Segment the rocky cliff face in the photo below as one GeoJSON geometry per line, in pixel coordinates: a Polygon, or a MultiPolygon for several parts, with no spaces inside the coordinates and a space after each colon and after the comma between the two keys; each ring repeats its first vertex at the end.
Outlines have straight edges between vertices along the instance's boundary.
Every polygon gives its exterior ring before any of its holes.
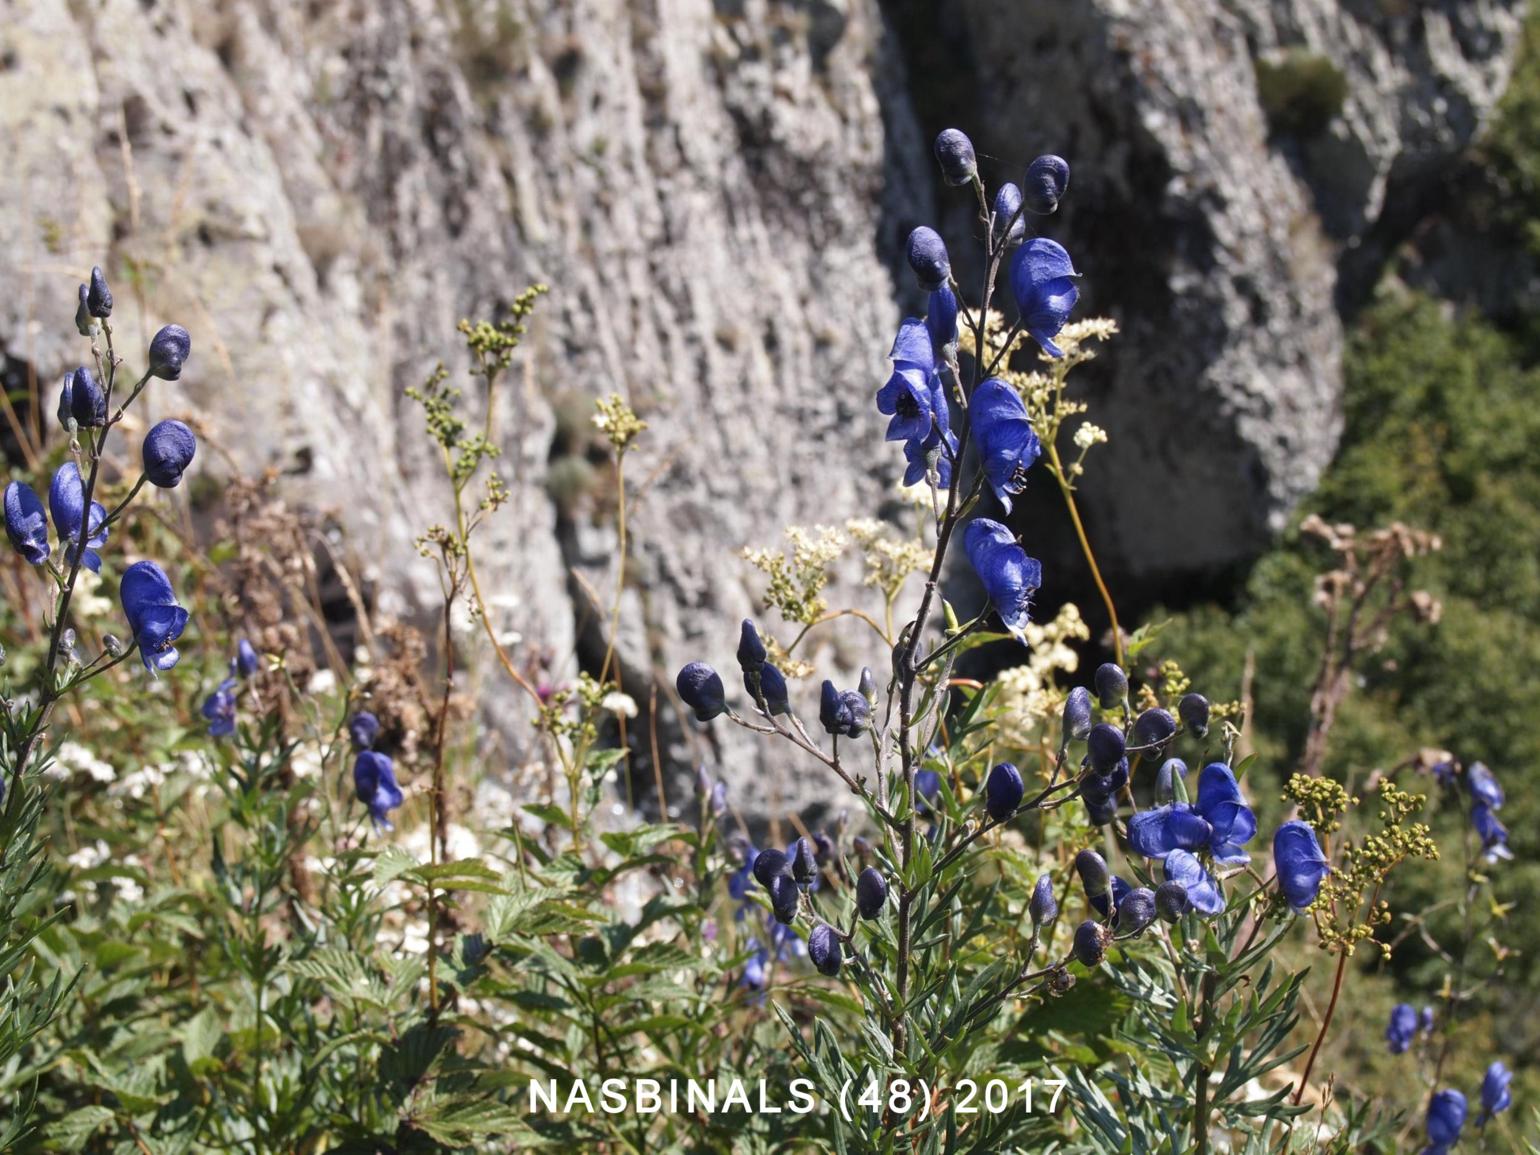
{"type": "MultiPolygon", "coordinates": [[[[1062,151],[1076,167],[1069,206],[1050,228],[1078,254],[1091,311],[1114,313],[1128,331],[1093,382],[1098,416],[1115,438],[1090,491],[1091,518],[1124,580],[1208,575],[1246,559],[1328,461],[1337,430],[1338,272],[1395,231],[1398,198],[1468,142],[1501,88],[1518,29],[1518,0],[1436,4],[1097,0],[1072,6],[972,0],[950,7],[852,0],[570,0],[397,0],[375,3],[0,0],[0,128],[12,149],[0,173],[0,334],[8,381],[54,381],[81,353],[70,329],[74,283],[97,261],[116,273],[119,329],[134,346],[171,318],[194,332],[194,370],[154,399],[154,415],[190,415],[229,456],[209,469],[280,467],[295,498],[337,513],[390,612],[409,612],[431,599],[431,570],[410,544],[443,497],[415,407],[402,396],[442,359],[457,369],[455,322],[490,313],[535,279],[552,287],[501,404],[503,468],[515,498],[483,537],[492,613],[530,649],[592,653],[597,635],[586,587],[612,588],[614,540],[600,515],[605,488],[570,437],[581,399],[624,392],[652,426],[631,468],[633,533],[622,652],[634,694],[696,655],[730,666],[736,619],[752,609],[756,587],[734,550],[777,540],[781,527],[871,512],[901,469],[870,402],[908,285],[893,269],[902,235],[939,211],[927,141],[944,114],[970,130],[1007,178],[1038,150],[1062,151]],[[1323,123],[1280,136],[1264,111],[1256,68],[1294,52],[1329,57],[1346,89],[1323,123]]],[[[824,794],[786,773],[787,751],[673,730],[675,752],[723,761],[750,811],[824,794]]],[[[835,632],[826,665],[874,659],[861,637],[835,632]]]]}

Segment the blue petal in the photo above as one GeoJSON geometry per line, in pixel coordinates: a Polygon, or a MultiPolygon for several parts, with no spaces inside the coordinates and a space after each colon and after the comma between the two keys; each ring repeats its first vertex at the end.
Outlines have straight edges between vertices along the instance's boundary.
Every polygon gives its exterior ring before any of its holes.
{"type": "Polygon", "coordinates": [[[906,318],[901,324],[889,356],[896,365],[919,366],[926,374],[934,367],[936,360],[932,339],[925,320],[918,318],[906,318]]]}

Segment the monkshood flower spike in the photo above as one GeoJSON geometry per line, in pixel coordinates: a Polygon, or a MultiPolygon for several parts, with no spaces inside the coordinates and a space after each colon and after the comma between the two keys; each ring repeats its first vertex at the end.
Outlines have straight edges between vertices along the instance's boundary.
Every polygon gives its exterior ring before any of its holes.
{"type": "Polygon", "coordinates": [[[987,597],[1008,631],[1024,642],[1026,628],[1030,621],[1031,600],[1042,583],[1041,563],[1026,554],[1013,535],[1004,525],[988,519],[976,518],[964,530],[964,547],[974,570],[984,587],[987,597]]]}
{"type": "Polygon", "coordinates": [[[4,490],[4,506],[6,532],[13,549],[32,565],[42,565],[50,555],[47,518],[42,501],[30,486],[21,481],[11,481],[4,490]]]}
{"type": "Polygon", "coordinates": [[[1019,310],[1021,325],[1050,357],[1062,357],[1062,350],[1052,341],[1062,328],[1078,300],[1078,291],[1073,281],[1078,275],[1065,248],[1050,239],[1038,237],[1029,241],[1018,250],[1012,262],[1009,282],[1019,310]]]}
{"type": "MultiPolygon", "coordinates": [[[[74,461],[66,461],[56,472],[50,486],[49,505],[60,539],[65,544],[65,560],[73,565],[77,551],[81,545],[82,523],[85,516],[83,483],[74,461]]],[[[110,532],[105,527],[108,512],[100,503],[93,501],[90,506],[89,525],[86,530],[81,564],[95,573],[100,571],[101,559],[95,551],[106,544],[110,532]]]]}
{"type": "Polygon", "coordinates": [[[189,619],[189,613],[178,605],[169,578],[157,564],[147,560],[134,563],[124,573],[120,583],[120,599],[125,616],[140,650],[145,667],[153,672],[165,671],[175,667],[180,655],[173,644],[181,635],[189,619]]]}
{"type": "Polygon", "coordinates": [[[197,447],[196,438],[188,426],[179,420],[169,419],[157,423],[145,436],[142,447],[142,460],[145,477],[158,488],[174,488],[179,484],[185,471],[193,460],[197,447]]]}
{"type": "Polygon", "coordinates": [[[1310,825],[1300,820],[1291,820],[1280,825],[1273,839],[1273,856],[1280,890],[1295,913],[1303,913],[1317,898],[1324,878],[1330,871],[1330,865],[1320,846],[1316,833],[1310,825]]]}
{"type": "Polygon", "coordinates": [[[977,443],[983,472],[998,500],[1008,514],[1012,508],[1011,498],[1026,489],[1028,471],[1041,455],[1042,448],[1038,437],[1032,429],[1026,408],[1015,388],[998,378],[990,378],[978,386],[970,403],[969,418],[973,435],[977,443]]]}
{"type": "Polygon", "coordinates": [[[353,770],[356,796],[368,809],[375,827],[389,831],[394,829],[388,813],[402,805],[404,796],[394,775],[393,760],[384,754],[371,750],[362,750],[357,755],[353,770]]]}

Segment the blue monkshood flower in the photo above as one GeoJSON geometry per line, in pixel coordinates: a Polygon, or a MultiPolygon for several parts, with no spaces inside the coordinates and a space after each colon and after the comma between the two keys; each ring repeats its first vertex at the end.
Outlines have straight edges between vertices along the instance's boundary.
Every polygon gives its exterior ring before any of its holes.
{"type": "Polygon", "coordinates": [[[1207,916],[1214,916],[1222,913],[1225,907],[1225,901],[1214,879],[1193,854],[1185,850],[1175,849],[1164,858],[1163,869],[1166,880],[1179,883],[1185,888],[1189,905],[1194,911],[1207,916]]]}
{"type": "Polygon", "coordinates": [[[1094,671],[1093,682],[1101,708],[1105,710],[1114,709],[1126,701],[1129,687],[1126,673],[1119,665],[1112,663],[1103,663],[1094,671]]]}
{"type": "Polygon", "coordinates": [[[1431,1098],[1426,1117],[1426,1125],[1429,1147],[1425,1149],[1424,1155],[1444,1155],[1459,1139],[1467,1116],[1468,1108],[1465,1096],[1457,1090],[1447,1089],[1438,1092],[1431,1098]]]}
{"type": "Polygon", "coordinates": [[[820,973],[830,978],[838,975],[842,966],[843,956],[841,941],[828,924],[821,923],[810,932],[807,946],[809,958],[820,973]]]}
{"type": "Polygon", "coordinates": [[[143,470],[147,479],[154,485],[161,488],[173,488],[179,484],[186,469],[193,459],[197,448],[196,438],[188,426],[176,419],[167,419],[156,424],[145,436],[142,447],[143,470]]]}
{"type": "Polygon", "coordinates": [[[1125,899],[1135,888],[1119,875],[1110,878],[1109,891],[1096,895],[1087,895],[1091,905],[1104,920],[1111,916],[1112,926],[1118,926],[1117,915],[1125,899]]]}
{"type": "Polygon", "coordinates": [[[1135,746],[1144,747],[1142,753],[1152,758],[1159,757],[1163,749],[1176,733],[1176,722],[1169,712],[1161,708],[1157,707],[1142,711],[1133,724],[1132,733],[1135,746]]]}
{"type": "Polygon", "coordinates": [[[1074,861],[1074,866],[1088,899],[1107,894],[1109,883],[1109,875],[1106,863],[1100,854],[1090,849],[1084,849],[1078,853],[1074,861]]]}
{"type": "Polygon", "coordinates": [[[1483,860],[1489,864],[1502,860],[1513,858],[1512,852],[1507,848],[1508,832],[1505,826],[1497,817],[1491,808],[1481,803],[1473,803],[1471,810],[1471,819],[1474,828],[1482,840],[1483,860]]]}
{"type": "Polygon", "coordinates": [[[4,508],[6,532],[13,549],[32,565],[42,565],[50,555],[47,518],[42,501],[30,486],[21,481],[11,481],[4,491],[4,508]]]}
{"type": "Polygon", "coordinates": [[[1062,715],[1062,732],[1061,743],[1066,747],[1071,739],[1079,740],[1087,737],[1092,727],[1092,705],[1089,691],[1084,687],[1077,686],[1070,691],[1066,698],[1062,715]]]}
{"type": "Polygon", "coordinates": [[[372,749],[382,729],[381,725],[376,715],[368,711],[359,711],[349,720],[348,729],[350,738],[355,748],[361,750],[372,749]]]}
{"type": "Polygon", "coordinates": [[[1025,239],[1026,223],[1022,210],[1022,192],[1015,183],[1006,182],[999,187],[993,202],[993,221],[992,236],[997,243],[1002,241],[1007,246],[1019,245],[1025,239]]]}
{"type": "Polygon", "coordinates": [[[906,257],[921,289],[928,292],[938,289],[949,280],[951,271],[948,253],[944,241],[935,230],[927,226],[919,226],[910,233],[906,246],[906,257]]]}
{"type": "Polygon", "coordinates": [[[1158,808],[1143,811],[1128,819],[1128,839],[1130,847],[1135,853],[1151,859],[1163,859],[1173,850],[1197,851],[1208,845],[1213,830],[1208,822],[1188,805],[1176,801],[1158,808]]]}
{"type": "Polygon", "coordinates": [[[395,778],[392,758],[373,750],[361,750],[356,757],[353,773],[356,794],[359,800],[366,805],[377,828],[394,829],[387,813],[403,804],[404,796],[395,778]]]}
{"type": "Polygon", "coordinates": [[[815,851],[810,840],[805,837],[799,837],[792,845],[790,852],[791,873],[795,881],[805,886],[816,880],[818,873],[818,868],[815,851]]]}
{"type": "Polygon", "coordinates": [[[870,707],[866,699],[857,691],[838,691],[830,680],[825,680],[822,685],[820,699],[820,721],[827,733],[838,736],[859,737],[866,729],[870,715],[870,707]]]}
{"type": "Polygon", "coordinates": [[[1140,935],[1157,917],[1156,897],[1154,892],[1148,888],[1140,887],[1131,890],[1118,905],[1117,914],[1113,924],[1119,933],[1125,935],[1140,935]]]}
{"type": "Polygon", "coordinates": [[[784,677],[777,667],[767,662],[760,669],[760,693],[770,714],[775,715],[785,715],[791,712],[788,687],[784,677]]]}
{"type": "Polygon", "coordinates": [[[1155,897],[1157,914],[1165,922],[1176,923],[1190,908],[1185,886],[1178,882],[1166,881],[1156,888],[1155,897]]]}
{"type": "Polygon", "coordinates": [[[1062,158],[1051,154],[1036,157],[1029,166],[1024,184],[1026,208],[1037,215],[1049,215],[1056,211],[1060,201],[1066,193],[1069,179],[1069,166],[1062,158]]]}
{"type": "Polygon", "coordinates": [[[901,324],[889,356],[893,369],[888,380],[876,393],[878,411],[891,417],[885,436],[890,441],[926,440],[937,426],[944,428],[949,424],[944,393],[936,371],[937,355],[926,321],[916,318],[906,318],[901,324]]]}
{"type": "MultiPolygon", "coordinates": [[[[67,460],[56,472],[50,486],[49,505],[58,534],[65,545],[66,562],[73,564],[80,541],[84,508],[84,488],[76,463],[67,460]]],[[[105,545],[110,531],[103,527],[108,513],[102,504],[93,500],[90,509],[90,521],[85,533],[84,551],[81,560],[83,565],[94,573],[100,571],[101,559],[95,550],[105,545]]]]}
{"type": "Polygon", "coordinates": [[[1495,1115],[1509,1108],[1513,1102],[1509,1086],[1514,1075],[1502,1061],[1498,1060],[1491,1063],[1487,1069],[1481,1086],[1482,1113],[1477,1123],[1482,1126],[1495,1115]]]}
{"type": "Polygon", "coordinates": [[[775,848],[766,848],[755,855],[752,870],[754,878],[768,889],[776,878],[786,874],[790,868],[790,860],[784,852],[775,848]]]}
{"type": "Polygon", "coordinates": [[[1078,300],[1078,291],[1072,279],[1078,276],[1067,253],[1059,243],[1037,236],[1025,244],[1016,252],[1011,269],[1011,288],[1017,304],[1022,325],[1045,352],[1052,357],[1062,357],[1062,351],[1052,339],[1059,333],[1078,300]]]}
{"type": "Polygon", "coordinates": [[[77,330],[82,337],[90,337],[94,334],[96,322],[90,311],[89,294],[88,285],[81,283],[78,288],[78,301],[75,319],[77,330]]]}
{"type": "Polygon", "coordinates": [[[1174,757],[1164,761],[1158,770],[1155,794],[1157,802],[1163,804],[1174,800],[1178,781],[1185,781],[1189,768],[1183,759],[1174,757]]]}
{"type": "Polygon", "coordinates": [[[714,669],[705,663],[697,661],[684,666],[676,677],[676,688],[680,697],[694,712],[697,719],[703,722],[710,721],[726,711],[725,690],[721,679],[714,669]]]}
{"type": "Polygon", "coordinates": [[[147,669],[158,672],[172,669],[180,658],[173,644],[181,635],[189,619],[189,613],[178,605],[169,578],[155,562],[144,560],[129,566],[120,580],[120,602],[147,669]]]}
{"type": "Polygon", "coordinates": [[[1295,913],[1301,913],[1316,900],[1325,877],[1332,869],[1320,845],[1315,831],[1307,822],[1292,820],[1280,825],[1273,839],[1273,856],[1280,890],[1295,913]]]}
{"type": "Polygon", "coordinates": [[[1242,845],[1255,835],[1257,827],[1254,814],[1245,803],[1233,773],[1227,765],[1218,762],[1205,765],[1199,776],[1197,798],[1194,808],[1213,828],[1209,849],[1217,863],[1242,864],[1250,860],[1242,845]]]}
{"type": "Polygon", "coordinates": [[[1029,902],[1029,915],[1035,929],[1055,920],[1058,914],[1058,903],[1054,892],[1051,874],[1044,873],[1038,878],[1029,902]]]}
{"type": "Polygon", "coordinates": [[[1478,761],[1471,764],[1466,771],[1466,782],[1467,788],[1474,802],[1494,810],[1502,808],[1505,800],[1504,792],[1495,775],[1484,763],[1478,761]]]}
{"type": "Polygon", "coordinates": [[[956,345],[958,338],[958,324],[959,306],[954,291],[948,286],[944,285],[929,295],[926,323],[927,330],[938,364],[947,357],[946,350],[956,345]]]}
{"type": "Polygon", "coordinates": [[[1116,766],[1125,756],[1126,746],[1122,732],[1116,727],[1107,723],[1100,723],[1093,728],[1087,738],[1087,759],[1092,769],[1099,773],[1105,773],[1116,766]]]}
{"type": "Polygon", "coordinates": [[[946,128],[935,138],[934,152],[946,183],[953,186],[960,186],[973,182],[978,171],[974,146],[967,135],[955,128],[946,128]]]}
{"type": "Polygon", "coordinates": [[[869,920],[877,918],[884,906],[888,891],[888,884],[882,874],[875,867],[866,867],[858,877],[856,887],[857,908],[861,917],[869,920]]]}
{"type": "Polygon", "coordinates": [[[1419,1032],[1425,1036],[1431,1035],[1434,1029],[1434,1012],[1432,1006],[1426,1004],[1422,1009],[1419,1019],[1419,1032]]]}
{"type": "Polygon", "coordinates": [[[112,314],[113,298],[101,267],[92,267],[87,295],[87,304],[91,316],[98,319],[106,319],[112,314]]]}
{"type": "Polygon", "coordinates": [[[1112,936],[1101,924],[1088,919],[1077,927],[1073,939],[1072,953],[1076,959],[1088,968],[1096,968],[1104,960],[1107,944],[1112,936]]]}
{"type": "Polygon", "coordinates": [[[781,925],[790,925],[794,920],[800,905],[801,891],[794,879],[787,875],[779,875],[772,879],[768,887],[773,917],[781,925]]]}
{"type": "Polygon", "coordinates": [[[178,380],[190,352],[190,334],[179,325],[169,324],[160,329],[152,339],[149,348],[149,374],[165,380],[178,380]]]}
{"type": "Polygon", "coordinates": [[[746,673],[757,670],[768,660],[768,653],[753,621],[747,618],[742,621],[740,639],[736,655],[741,669],[746,673]]]}
{"type": "Polygon", "coordinates": [[[760,944],[757,939],[751,939],[745,944],[751,953],[744,965],[744,971],[739,985],[749,990],[763,992],[768,983],[768,970],[771,959],[769,951],[760,944]]]}
{"type": "Polygon", "coordinates": [[[989,378],[976,388],[968,411],[973,435],[977,443],[983,472],[1001,505],[1009,513],[1012,508],[1011,497],[1025,490],[1028,471],[1041,454],[1040,440],[1033,430],[1024,404],[1015,388],[999,378],[989,378]]]}
{"type": "Polygon", "coordinates": [[[230,735],[235,730],[236,718],[236,697],[234,692],[236,684],[235,679],[227,678],[206,698],[201,710],[202,715],[208,722],[208,735],[214,739],[230,735]]]}
{"type": "Polygon", "coordinates": [[[1192,692],[1183,696],[1178,703],[1178,716],[1188,731],[1198,738],[1204,738],[1208,732],[1211,708],[1208,699],[1200,693],[1192,692]]]}
{"type": "Polygon", "coordinates": [[[904,442],[904,451],[907,464],[902,483],[907,486],[922,484],[930,474],[934,472],[937,488],[947,490],[951,484],[953,462],[959,449],[957,437],[949,431],[938,427],[925,439],[911,439],[904,442]]]}
{"type": "Polygon", "coordinates": [[[261,660],[259,654],[248,639],[242,638],[238,640],[236,656],[232,663],[233,670],[240,678],[248,678],[253,676],[261,670],[261,660]]]}
{"type": "Polygon", "coordinates": [[[994,766],[987,777],[985,790],[987,814],[997,822],[1007,819],[1016,811],[1024,796],[1024,782],[1017,767],[1006,761],[994,766]]]}
{"type": "Polygon", "coordinates": [[[1042,569],[1040,562],[1028,556],[1008,529],[998,522],[977,517],[964,530],[964,547],[974,570],[983,584],[988,599],[1008,631],[1024,642],[1025,627],[1030,623],[1031,599],[1041,585],[1042,569]]]}
{"type": "Polygon", "coordinates": [[[68,384],[70,413],[77,426],[81,428],[92,428],[104,426],[107,421],[107,403],[105,393],[90,370],[84,366],[80,366],[73,373],[68,384]]]}
{"type": "Polygon", "coordinates": [[[1395,1054],[1405,1053],[1410,1047],[1416,1036],[1419,1024],[1418,1013],[1409,1003],[1399,1003],[1392,1010],[1385,1033],[1390,1053],[1395,1054]]]}

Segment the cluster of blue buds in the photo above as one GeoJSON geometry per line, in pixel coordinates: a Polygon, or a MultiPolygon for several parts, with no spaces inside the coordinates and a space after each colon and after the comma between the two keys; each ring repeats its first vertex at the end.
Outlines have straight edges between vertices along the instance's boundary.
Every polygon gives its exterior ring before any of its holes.
{"type": "Polygon", "coordinates": [[[229,736],[236,728],[239,681],[253,677],[261,668],[260,656],[248,640],[243,638],[238,641],[235,656],[230,660],[229,673],[203,703],[201,713],[208,723],[208,735],[214,739],[229,736]]]}
{"type": "MultiPolygon", "coordinates": [[[[66,572],[53,571],[62,588],[73,590],[74,575],[80,567],[99,574],[111,523],[121,510],[111,513],[93,496],[101,462],[97,457],[107,433],[151,376],[178,378],[190,352],[190,339],[185,329],[166,325],[151,342],[146,374],[113,416],[108,390],[88,366],[80,366],[64,377],[57,410],[60,424],[71,438],[73,457],[59,465],[49,485],[47,509],[32,487],[20,479],[8,482],[4,496],[6,534],[14,550],[33,566],[53,566],[48,524],[51,515],[61,546],[66,572]],[[83,455],[76,437],[82,431],[88,432],[89,455],[83,455]],[[89,475],[83,478],[79,460],[89,461],[89,475]]],[[[179,659],[175,644],[188,622],[188,613],[178,605],[166,572],[150,560],[129,565],[118,583],[122,607],[146,668],[154,672],[171,669],[179,659]]],[[[182,422],[164,420],[147,433],[142,448],[144,479],[165,489],[177,485],[196,452],[196,438],[182,422]]],[[[93,337],[111,316],[114,301],[106,277],[98,266],[78,289],[77,327],[83,336],[93,337]]]]}
{"type": "Polygon", "coordinates": [[[376,829],[393,830],[388,814],[403,804],[404,796],[394,774],[393,759],[373,748],[382,728],[376,716],[369,711],[360,711],[351,718],[348,725],[349,734],[356,752],[353,774],[356,796],[367,808],[376,829]]]}

